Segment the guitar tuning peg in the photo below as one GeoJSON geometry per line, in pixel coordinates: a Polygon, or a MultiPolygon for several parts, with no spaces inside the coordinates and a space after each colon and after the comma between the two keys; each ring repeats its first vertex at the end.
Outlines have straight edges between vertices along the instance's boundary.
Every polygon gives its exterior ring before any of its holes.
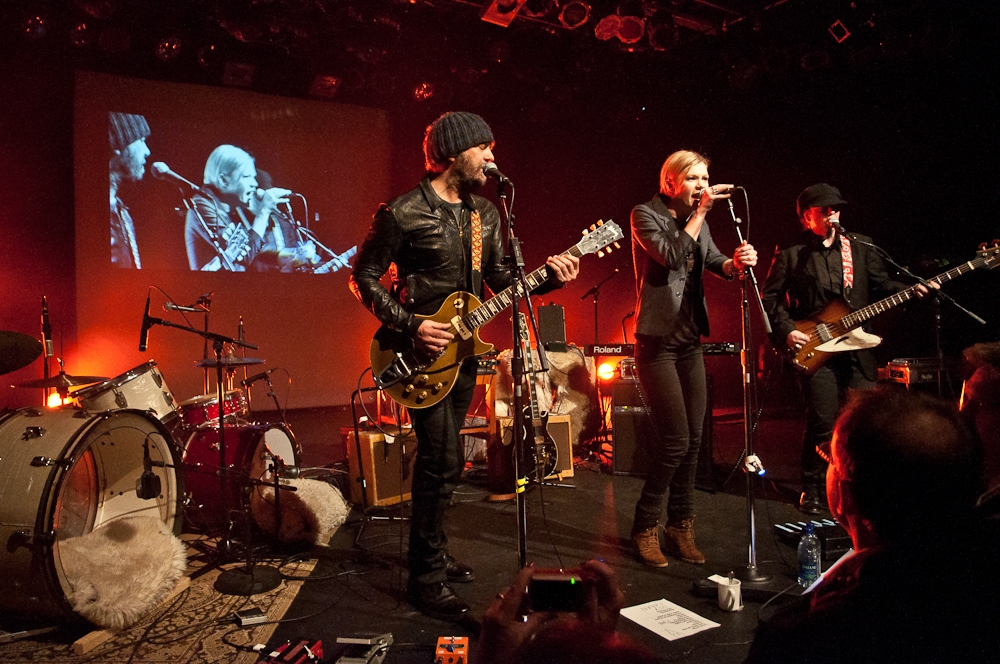
{"type": "Polygon", "coordinates": [[[593,224],[590,227],[591,232],[596,230],[596,226],[597,225],[593,224]]]}
{"type": "Polygon", "coordinates": [[[992,246],[996,248],[996,247],[1000,247],[1000,239],[994,239],[992,243],[992,246]]]}
{"type": "Polygon", "coordinates": [[[987,247],[987,243],[985,242],[981,242],[983,243],[979,243],[978,248],[980,250],[985,250],[987,247]]]}
{"type": "Polygon", "coordinates": [[[604,225],[604,224],[603,220],[598,220],[595,224],[599,227],[604,225]]]}
{"type": "Polygon", "coordinates": [[[597,254],[599,258],[603,258],[605,254],[603,250],[599,250],[597,253],[597,254]]]}
{"type": "Polygon", "coordinates": [[[589,230],[587,229],[583,229],[582,234],[583,236],[587,236],[589,234],[589,230]]]}
{"type": "Polygon", "coordinates": [[[620,249],[621,248],[620,244],[616,241],[613,243],[615,247],[616,248],[620,249]]]}
{"type": "Polygon", "coordinates": [[[604,251],[609,254],[613,252],[613,251],[610,245],[606,247],[604,251]]]}

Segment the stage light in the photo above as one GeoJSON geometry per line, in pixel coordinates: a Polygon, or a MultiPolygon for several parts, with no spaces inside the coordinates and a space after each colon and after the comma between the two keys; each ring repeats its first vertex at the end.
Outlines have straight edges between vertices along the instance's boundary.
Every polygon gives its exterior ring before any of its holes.
{"type": "Polygon", "coordinates": [[[838,19],[828,27],[828,31],[837,43],[843,43],[851,34],[850,32],[840,19],[838,19]]]}
{"type": "Polygon", "coordinates": [[[341,78],[337,76],[320,74],[315,76],[310,88],[310,96],[330,99],[334,97],[340,88],[343,82],[341,78]]]}
{"type": "Polygon", "coordinates": [[[536,18],[540,18],[555,12],[558,7],[558,0],[526,0],[521,10],[527,17],[536,18]]]}
{"type": "Polygon", "coordinates": [[[64,397],[57,392],[51,392],[46,399],[46,405],[50,408],[57,408],[72,403],[72,398],[68,396],[64,397]]]}
{"type": "Polygon", "coordinates": [[[615,363],[605,362],[600,364],[597,370],[597,374],[600,379],[606,381],[614,379],[617,373],[615,363]]]}
{"type": "Polygon", "coordinates": [[[508,27],[527,0],[493,0],[485,6],[481,15],[481,20],[503,27],[508,27]]]}
{"type": "Polygon", "coordinates": [[[618,35],[621,21],[620,17],[615,14],[611,14],[601,19],[594,28],[594,33],[596,38],[602,41],[606,41],[618,35]]]}
{"type": "Polygon", "coordinates": [[[196,56],[196,59],[199,65],[205,68],[210,68],[219,62],[219,50],[214,43],[200,47],[196,56]]]}
{"type": "Polygon", "coordinates": [[[154,51],[157,58],[164,62],[169,62],[175,60],[179,55],[183,47],[183,43],[179,36],[175,34],[171,34],[161,37],[158,41],[154,51]]]}
{"type": "Polygon", "coordinates": [[[49,23],[47,19],[39,14],[33,14],[26,17],[23,21],[21,26],[22,34],[30,41],[35,41],[42,38],[47,34],[49,23]]]}
{"type": "Polygon", "coordinates": [[[645,33],[645,23],[644,19],[634,16],[621,16],[617,36],[622,43],[629,44],[633,44],[641,40],[645,33]]]}
{"type": "Polygon", "coordinates": [[[421,102],[431,99],[435,93],[435,87],[432,83],[426,82],[421,82],[415,86],[412,93],[415,100],[421,102]]]}
{"type": "Polygon", "coordinates": [[[646,25],[646,29],[650,46],[655,50],[660,51],[664,51],[672,49],[677,44],[679,37],[676,25],[670,12],[661,9],[656,11],[647,21],[646,25]]]}
{"type": "Polygon", "coordinates": [[[581,0],[573,0],[564,5],[559,15],[559,21],[566,29],[575,29],[580,27],[586,23],[590,17],[591,7],[581,0]]]}
{"type": "Polygon", "coordinates": [[[70,40],[73,45],[79,47],[84,47],[90,45],[94,40],[94,34],[85,22],[80,22],[73,27],[70,32],[70,40]]]}

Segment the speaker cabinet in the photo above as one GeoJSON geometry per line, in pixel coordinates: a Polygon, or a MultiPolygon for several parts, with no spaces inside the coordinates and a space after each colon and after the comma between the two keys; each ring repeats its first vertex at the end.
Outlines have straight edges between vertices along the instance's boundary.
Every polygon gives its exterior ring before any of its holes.
{"type": "MultiPolygon", "coordinates": [[[[646,407],[639,393],[639,384],[637,378],[617,380],[612,387],[612,429],[613,445],[612,472],[617,475],[626,475],[644,477],[649,460],[648,445],[655,435],[646,407]]],[[[707,376],[707,405],[703,427],[702,442],[699,452],[699,475],[703,478],[711,478],[711,472],[713,439],[712,432],[712,385],[711,376],[707,376]]]]}
{"type": "Polygon", "coordinates": [[[537,307],[540,341],[546,350],[554,352],[566,352],[567,346],[564,306],[558,304],[537,307]]]}
{"type": "MultiPolygon", "coordinates": [[[[514,489],[512,434],[512,418],[498,418],[499,435],[492,440],[487,452],[489,485],[492,492],[502,494],[512,493],[514,489]]],[[[556,445],[558,457],[554,472],[548,477],[561,480],[574,475],[571,427],[569,415],[549,415],[547,430],[556,445]]]]}
{"type": "MultiPolygon", "coordinates": [[[[387,445],[383,433],[363,431],[360,434],[362,466],[366,484],[367,506],[384,506],[410,500],[414,461],[416,456],[417,442],[415,434],[411,432],[404,436],[396,437],[387,445]]],[[[351,502],[360,506],[364,504],[362,497],[362,488],[358,480],[358,451],[353,428],[347,428],[343,431],[349,465],[350,495],[351,502]]]]}

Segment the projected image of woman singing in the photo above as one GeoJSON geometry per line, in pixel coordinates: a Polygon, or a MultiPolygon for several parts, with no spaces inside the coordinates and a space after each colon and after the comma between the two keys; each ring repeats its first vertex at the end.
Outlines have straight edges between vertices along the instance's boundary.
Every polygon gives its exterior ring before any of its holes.
{"type": "Polygon", "coordinates": [[[696,548],[694,537],[694,483],[706,403],[706,377],[700,338],[710,333],[702,277],[706,270],[729,280],[758,261],[754,248],[744,242],[729,259],[713,243],[706,216],[716,200],[729,198],[733,185],[709,186],[708,158],[687,150],[672,153],[663,164],[660,176],[660,191],[651,201],[636,206],[631,213],[632,247],[638,295],[636,311],[636,366],[645,404],[656,434],[645,442],[650,461],[647,477],[636,507],[631,537],[639,558],[648,566],[667,567],[664,550],[689,563],[705,563],[705,556],[696,548]],[[661,549],[659,532],[664,500],[667,504],[665,538],[661,549]]]}

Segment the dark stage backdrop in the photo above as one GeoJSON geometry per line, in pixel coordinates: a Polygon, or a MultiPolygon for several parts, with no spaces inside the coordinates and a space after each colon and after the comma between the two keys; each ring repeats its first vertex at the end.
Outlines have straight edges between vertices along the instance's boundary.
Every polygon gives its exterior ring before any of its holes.
{"type": "MultiPolygon", "coordinates": [[[[305,407],[347,402],[365,360],[366,314],[347,288],[349,269],[321,274],[269,272],[191,271],[186,258],[184,236],[184,194],[174,183],[151,177],[149,165],[160,161],[190,181],[201,185],[207,156],[220,143],[241,147],[255,157],[257,169],[269,172],[276,186],[294,190],[290,213],[309,226],[321,243],[338,255],[361,242],[373,210],[389,193],[389,166],[392,156],[387,115],[370,109],[263,95],[247,91],[138,80],[82,73],[77,77],[75,115],[77,317],[80,353],[74,369],[85,374],[118,375],[150,359],[155,359],[176,397],[183,399],[203,392],[203,372],[193,364],[204,356],[204,338],[182,330],[159,326],[151,328],[147,353],[138,352],[139,331],[148,288],[153,287],[151,315],[184,324],[180,313],[164,311],[162,303],[192,304],[203,294],[212,293],[208,326],[211,331],[237,338],[239,319],[244,321],[246,340],[260,347],[246,355],[267,360],[263,367],[249,366],[249,373],[278,366],[294,380],[288,406],[305,407]],[[134,220],[142,269],[120,268],[110,262],[108,191],[108,112],[124,112],[144,115],[152,132],[146,141],[151,153],[143,179],[124,183],[118,192],[134,220]]],[[[188,313],[187,317],[196,328],[204,329],[205,315],[188,313]]]]}

